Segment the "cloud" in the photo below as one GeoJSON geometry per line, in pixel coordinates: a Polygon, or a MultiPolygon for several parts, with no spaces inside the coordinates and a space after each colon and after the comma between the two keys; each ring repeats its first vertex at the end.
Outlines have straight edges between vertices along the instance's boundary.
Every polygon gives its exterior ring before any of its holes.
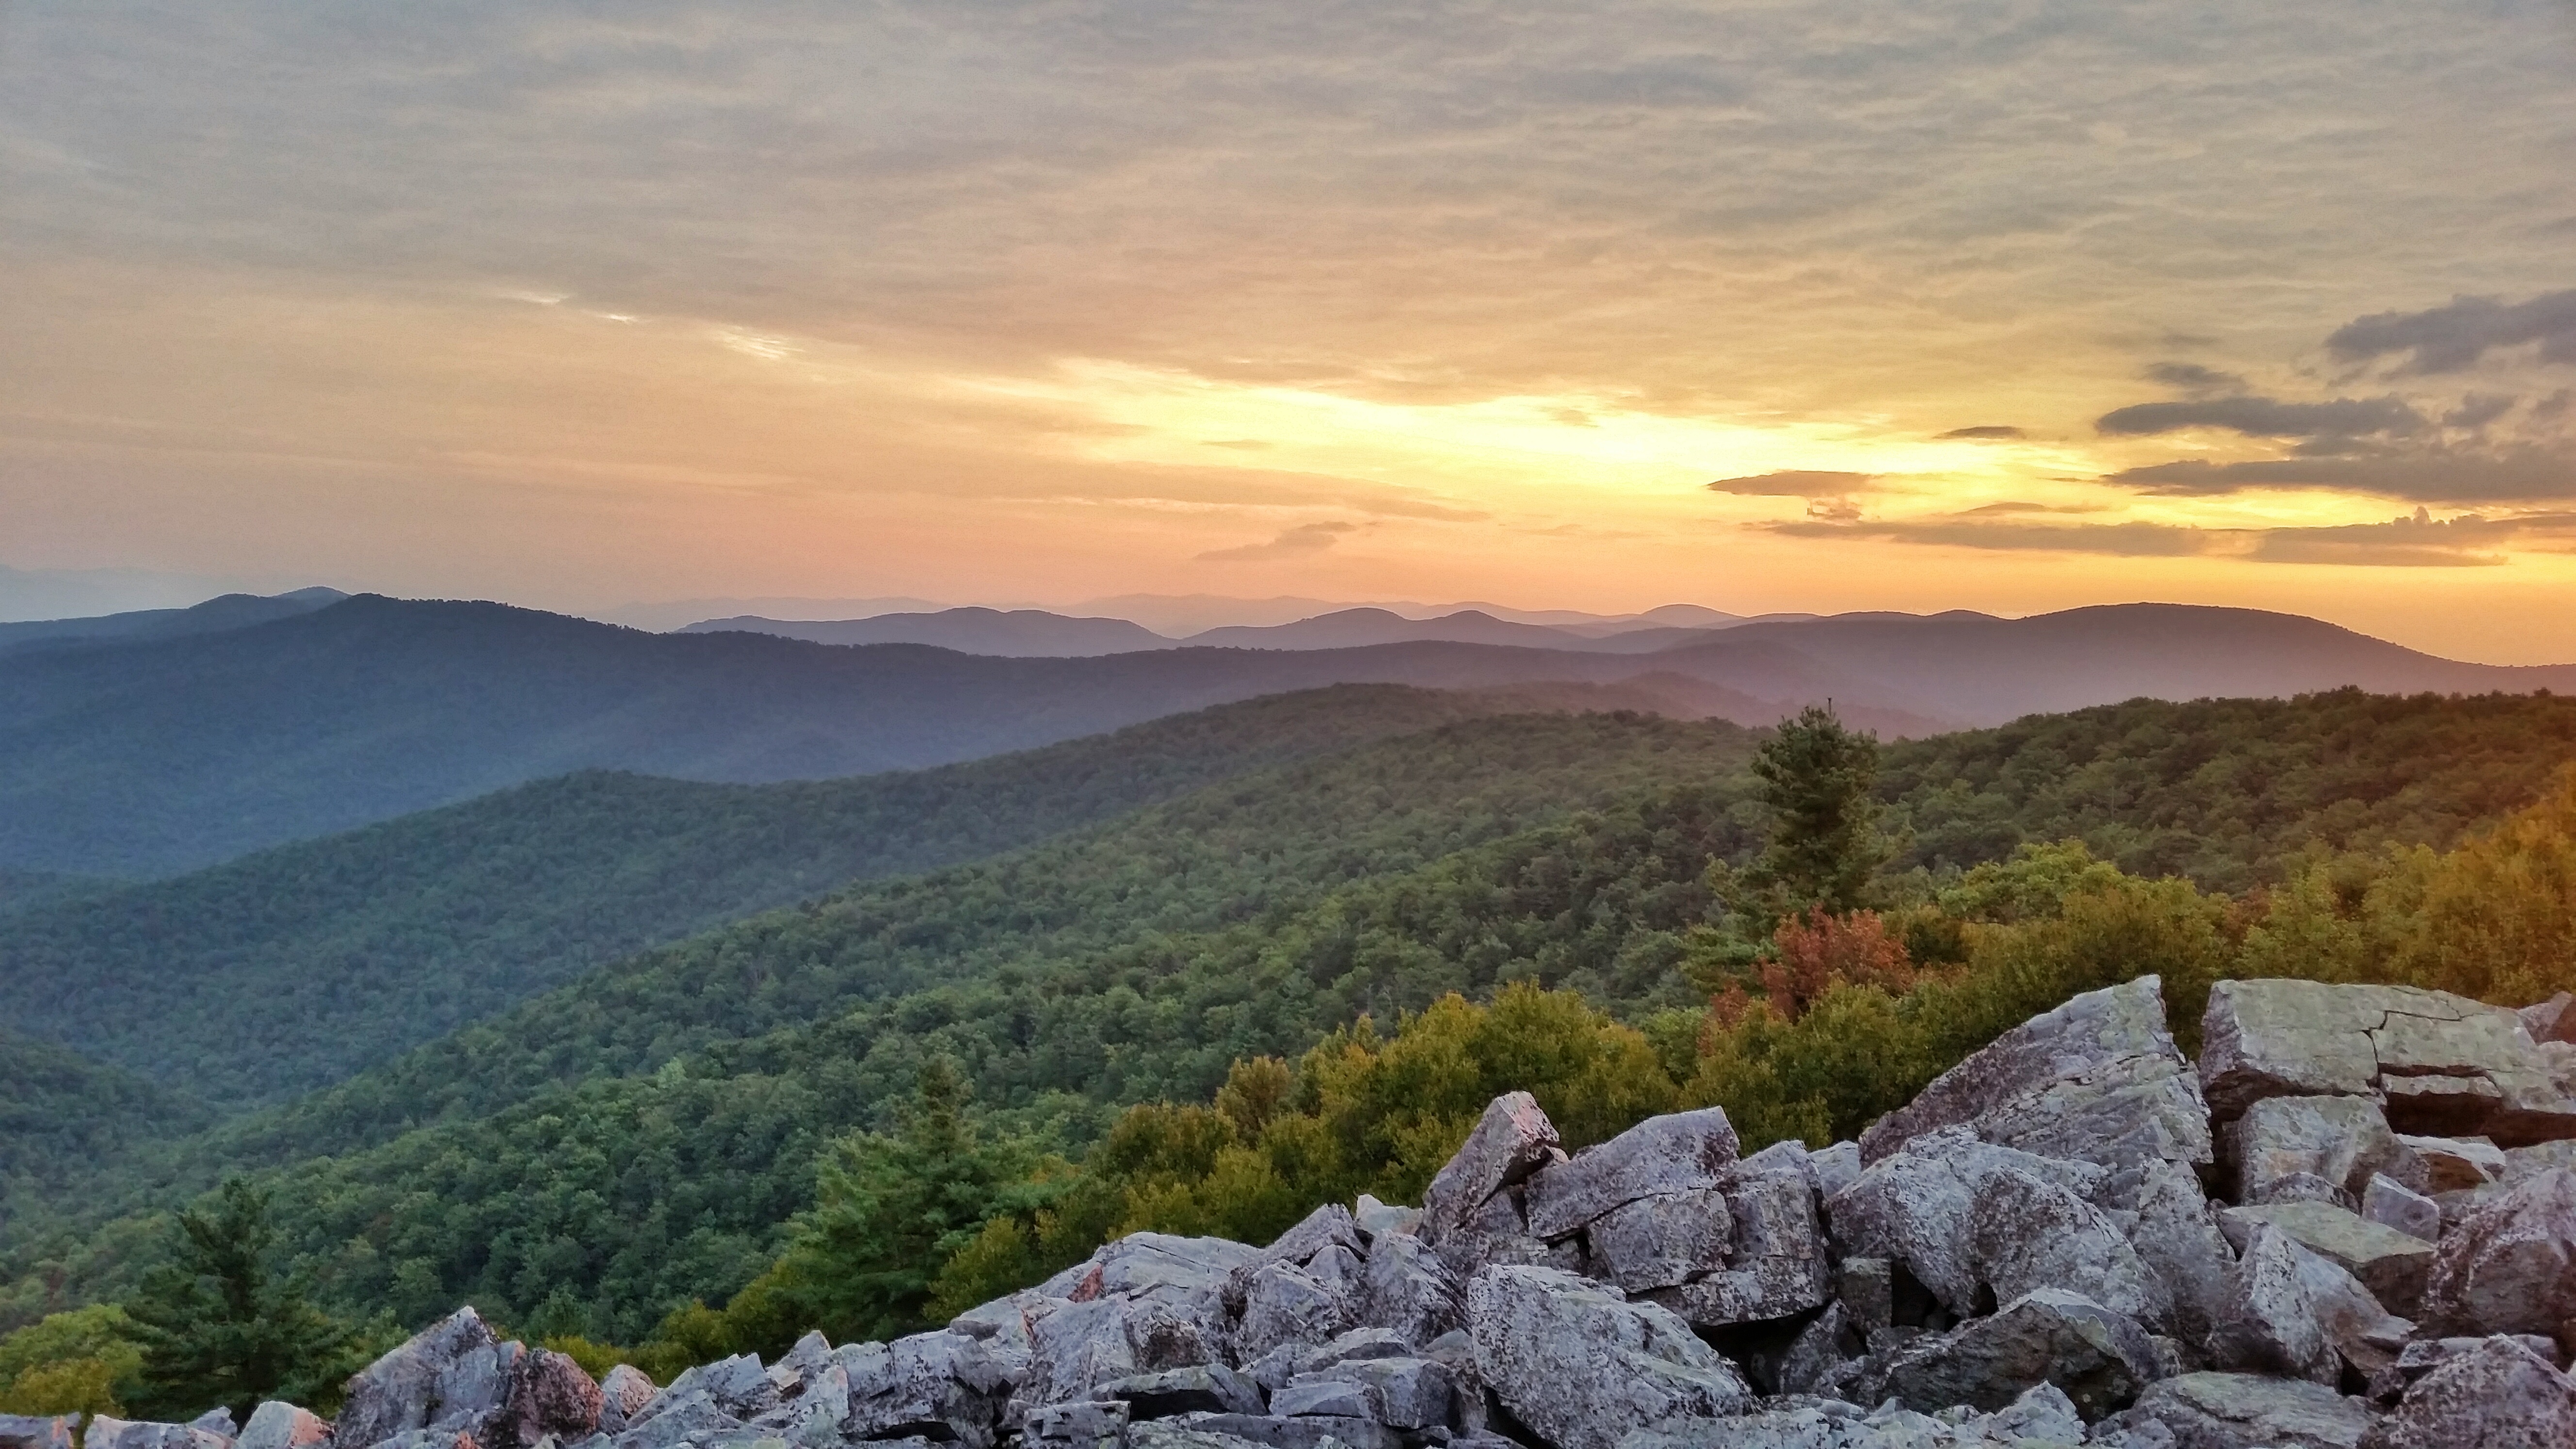
{"type": "Polygon", "coordinates": [[[1711,491],[1741,496],[1768,497],[1838,497],[1865,490],[1875,481],[1877,475],[1855,472],[1816,470],[1787,470],[1758,475],[1717,480],[1704,485],[1711,491]]]}
{"type": "Polygon", "coordinates": [[[2369,399],[2340,399],[2319,403],[2284,402],[2267,397],[2236,395],[2201,399],[2138,404],[2114,410],[2096,420],[2097,431],[2112,436],[2146,436],[2197,428],[2221,429],[2266,438],[2346,438],[2370,435],[2408,436],[2423,430],[2427,420],[2395,395],[2369,399]]]}
{"type": "Polygon", "coordinates": [[[2521,303],[2507,304],[2493,297],[2458,297],[2444,306],[2417,312],[2388,312],[2362,317],[2336,330],[2325,340],[2328,351],[2340,360],[2357,364],[2391,356],[2411,355],[2401,372],[2435,374],[2466,371],[2492,351],[2538,342],[2541,361],[2576,365],[2576,288],[2537,296],[2521,303]]]}
{"type": "Polygon", "coordinates": [[[1198,562],[1256,562],[1309,557],[1331,549],[1342,535],[1355,531],[1359,525],[1339,521],[1301,525],[1284,531],[1268,542],[1207,551],[1195,556],[1198,562]]]}
{"type": "Polygon", "coordinates": [[[2496,394],[2469,394],[2459,406],[2442,417],[2443,427],[2470,431],[2481,430],[2511,410],[2517,401],[2513,396],[2496,394]]]}
{"type": "Polygon", "coordinates": [[[2217,370],[2195,363],[2166,361],[2150,365],[2144,372],[2149,379],[2165,386],[2194,395],[2241,393],[2248,387],[2246,379],[2237,374],[2217,370]]]}
{"type": "Polygon", "coordinates": [[[2103,482],[2151,495],[2174,497],[2220,496],[2258,488],[2326,488],[2371,493],[2412,501],[2456,504],[2576,500],[2576,459],[2566,448],[2524,444],[2489,448],[2419,448],[2363,456],[2304,457],[2226,462],[2192,459],[2131,468],[2107,476],[2103,482]]]}
{"type": "Polygon", "coordinates": [[[1938,435],[1942,440],[2009,440],[2025,438],[2028,434],[2024,428],[2008,425],[1980,425],[1953,429],[1938,435]]]}
{"type": "Polygon", "coordinates": [[[2516,545],[2556,552],[2576,547],[2576,512],[2555,512],[2488,518],[2473,514],[2438,521],[2419,508],[2415,515],[2372,524],[2258,529],[2227,529],[2145,522],[2064,525],[1991,521],[1971,514],[1936,519],[1857,522],[1804,521],[1748,525],[1773,533],[1802,538],[1867,539],[1993,551],[2070,553],[2126,557],[2223,557],[2255,563],[2413,568],[2486,567],[2507,562],[2503,549],[2516,545]]]}

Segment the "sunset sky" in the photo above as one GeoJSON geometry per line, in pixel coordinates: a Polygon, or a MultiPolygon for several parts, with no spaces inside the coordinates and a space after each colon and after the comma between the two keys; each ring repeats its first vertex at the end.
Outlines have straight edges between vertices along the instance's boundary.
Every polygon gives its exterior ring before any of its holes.
{"type": "Polygon", "coordinates": [[[715,595],[910,595],[961,603],[1152,593],[1493,600],[1529,607],[2033,611],[2131,598],[2243,604],[2311,613],[2458,658],[2576,661],[2576,2],[2197,3],[1032,3],[172,3],[0,0],[0,565],[494,598],[567,609],[715,595]]]}

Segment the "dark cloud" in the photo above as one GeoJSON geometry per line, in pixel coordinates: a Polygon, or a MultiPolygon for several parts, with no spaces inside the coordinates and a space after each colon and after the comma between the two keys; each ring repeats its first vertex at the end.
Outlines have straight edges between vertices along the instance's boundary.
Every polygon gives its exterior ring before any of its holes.
{"type": "Polygon", "coordinates": [[[1298,526],[1284,531],[1268,542],[1207,551],[1195,556],[1201,562],[1254,562],[1308,557],[1331,549],[1342,535],[1356,530],[1357,525],[1346,522],[1325,522],[1298,526]]]}
{"type": "Polygon", "coordinates": [[[2151,364],[2144,372],[2148,379],[2176,390],[2196,395],[2244,392],[2248,385],[2242,376],[2193,363],[2168,361],[2151,364]]]}
{"type": "Polygon", "coordinates": [[[1704,485],[1711,491],[1741,496],[1814,498],[1845,495],[1866,489],[1874,482],[1877,475],[1854,472],[1815,470],[1790,470],[1758,475],[1717,480],[1704,485]]]}
{"type": "Polygon", "coordinates": [[[2429,503],[2468,504],[2576,499],[2576,457],[2563,450],[2526,444],[2489,449],[2423,448],[2365,456],[2305,457],[2216,463],[2205,460],[2183,460],[2123,470],[2102,481],[2144,493],[2165,496],[2217,496],[2257,488],[2336,488],[2429,503]]]}
{"type": "Polygon", "coordinates": [[[2416,312],[2389,312],[2363,317],[2338,329],[2326,339],[2328,351],[2343,362],[2362,363],[2389,356],[2412,355],[2402,371],[2423,374],[2461,372],[2473,366],[2490,351],[2538,342],[2542,361],[2576,365],[2576,288],[2508,305],[2493,297],[2459,297],[2442,307],[2416,312]]]}
{"type": "Polygon", "coordinates": [[[2010,440],[2023,438],[2028,435],[2026,430],[2018,426],[2002,425],[1979,425],[1954,429],[1937,436],[1945,440],[2010,440]]]}
{"type": "Polygon", "coordinates": [[[2464,398],[2460,406],[2443,416],[2443,427],[2472,431],[2480,430],[2512,409],[2517,399],[2509,395],[2471,394],[2464,398]]]}
{"type": "Polygon", "coordinates": [[[2562,550],[2576,544],[2576,512],[2539,513],[2492,519],[2474,515],[2435,521],[2420,508],[2415,515],[2374,524],[2263,529],[2217,529],[2150,523],[2046,524],[1993,521],[1970,515],[1928,520],[1852,522],[1804,521],[1751,526],[1792,537],[1862,539],[1996,551],[2073,553],[2127,557],[2229,557],[2256,563],[2418,568],[2485,567],[2507,561],[2501,550],[2512,544],[2562,550]]]}
{"type": "Polygon", "coordinates": [[[2409,436],[2427,426],[2424,417],[2400,398],[2342,399],[2318,403],[2285,402],[2266,397],[2235,395],[2132,405],[2105,414],[2095,423],[2100,433],[2123,436],[2147,436],[2195,428],[2221,429],[2264,438],[2346,438],[2372,435],[2409,436]]]}

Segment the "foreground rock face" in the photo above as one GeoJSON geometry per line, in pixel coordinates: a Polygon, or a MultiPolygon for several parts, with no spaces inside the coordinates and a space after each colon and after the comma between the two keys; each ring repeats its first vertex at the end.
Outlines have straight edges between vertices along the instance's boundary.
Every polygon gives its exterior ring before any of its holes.
{"type": "MultiPolygon", "coordinates": [[[[188,1425],[91,1421],[85,1449],[900,1449],[1924,1449],[2087,1444],[2112,1449],[2439,1449],[2576,1444],[2576,1163],[2556,1077],[2576,1048],[2531,1032],[2576,1033],[2568,1002],[2526,1017],[2430,993],[2292,982],[2225,983],[2213,993],[2197,1068],[2165,1034],[2159,984],[2150,978],[2078,998],[1998,1039],[1850,1144],[1778,1144],[1746,1156],[1722,1110],[1660,1116],[1570,1158],[1534,1099],[1497,1098],[1416,1210],[1369,1200],[1320,1208],[1266,1246],[1137,1233],[1043,1283],[896,1342],[838,1346],[811,1334],[770,1365],[748,1355],[690,1369],[665,1388],[621,1365],[596,1384],[566,1357],[500,1340],[471,1309],[459,1310],[353,1377],[338,1424],[267,1403],[239,1430],[220,1412],[188,1425]]],[[[71,1449],[72,1420],[0,1418],[0,1449],[71,1449]]]]}

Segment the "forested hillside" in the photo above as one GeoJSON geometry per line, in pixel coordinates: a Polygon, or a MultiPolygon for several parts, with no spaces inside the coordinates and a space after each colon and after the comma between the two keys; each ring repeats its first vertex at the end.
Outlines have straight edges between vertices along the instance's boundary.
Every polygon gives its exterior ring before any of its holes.
{"type": "MultiPolygon", "coordinates": [[[[1693,1077],[1709,991],[1745,969],[1724,938],[1743,928],[1709,866],[1748,867],[1765,837],[1744,731],[1629,716],[1473,720],[1228,782],[1061,841],[920,877],[867,884],[631,959],[282,1110],[125,1156],[8,1242],[21,1305],[47,1273],[90,1293],[129,1281],[146,1218],[107,1222],[245,1164],[279,1173],[281,1223],[335,1303],[415,1318],[462,1297],[570,1329],[632,1340],[691,1297],[721,1301],[772,1263],[828,1144],[853,1129],[890,1130],[926,1061],[957,1062],[992,1132],[1077,1156],[1129,1101],[1205,1101],[1238,1059],[1292,1055],[1363,1014],[1379,1020],[1520,980],[1577,992],[1629,1024],[1672,1082],[1693,1077]]],[[[2396,840],[2444,844],[2537,793],[2568,758],[2576,703],[2546,699],[2390,700],[2340,694],[2289,703],[2121,706],[1887,750],[1880,792],[1897,846],[1879,889],[1934,912],[1904,928],[1927,962],[1968,947],[1938,926],[2105,888],[2106,913],[2049,950],[2150,957],[2206,975],[2244,914],[2187,884],[2130,889],[2111,864],[2042,852],[2009,885],[1961,883],[1956,866],[2069,835],[2096,838],[2105,857],[2190,860],[2211,885],[2305,880],[2300,860],[2396,840]]],[[[1741,1066],[1719,1064],[1749,1123],[1806,1121],[1801,1097],[1765,1109],[1741,1066]]],[[[1892,1090],[1868,1076],[1852,1103],[1892,1090]]]]}
{"type": "Polygon", "coordinates": [[[643,947],[862,879],[915,873],[1024,846],[1243,773],[1532,703],[1526,698],[1345,685],[1220,707],[1036,751],[921,772],[769,786],[727,786],[595,772],[550,780],[337,836],[285,846],[171,880],[29,904],[0,929],[0,1019],[223,1108],[238,1109],[322,1087],[643,947]]]}

